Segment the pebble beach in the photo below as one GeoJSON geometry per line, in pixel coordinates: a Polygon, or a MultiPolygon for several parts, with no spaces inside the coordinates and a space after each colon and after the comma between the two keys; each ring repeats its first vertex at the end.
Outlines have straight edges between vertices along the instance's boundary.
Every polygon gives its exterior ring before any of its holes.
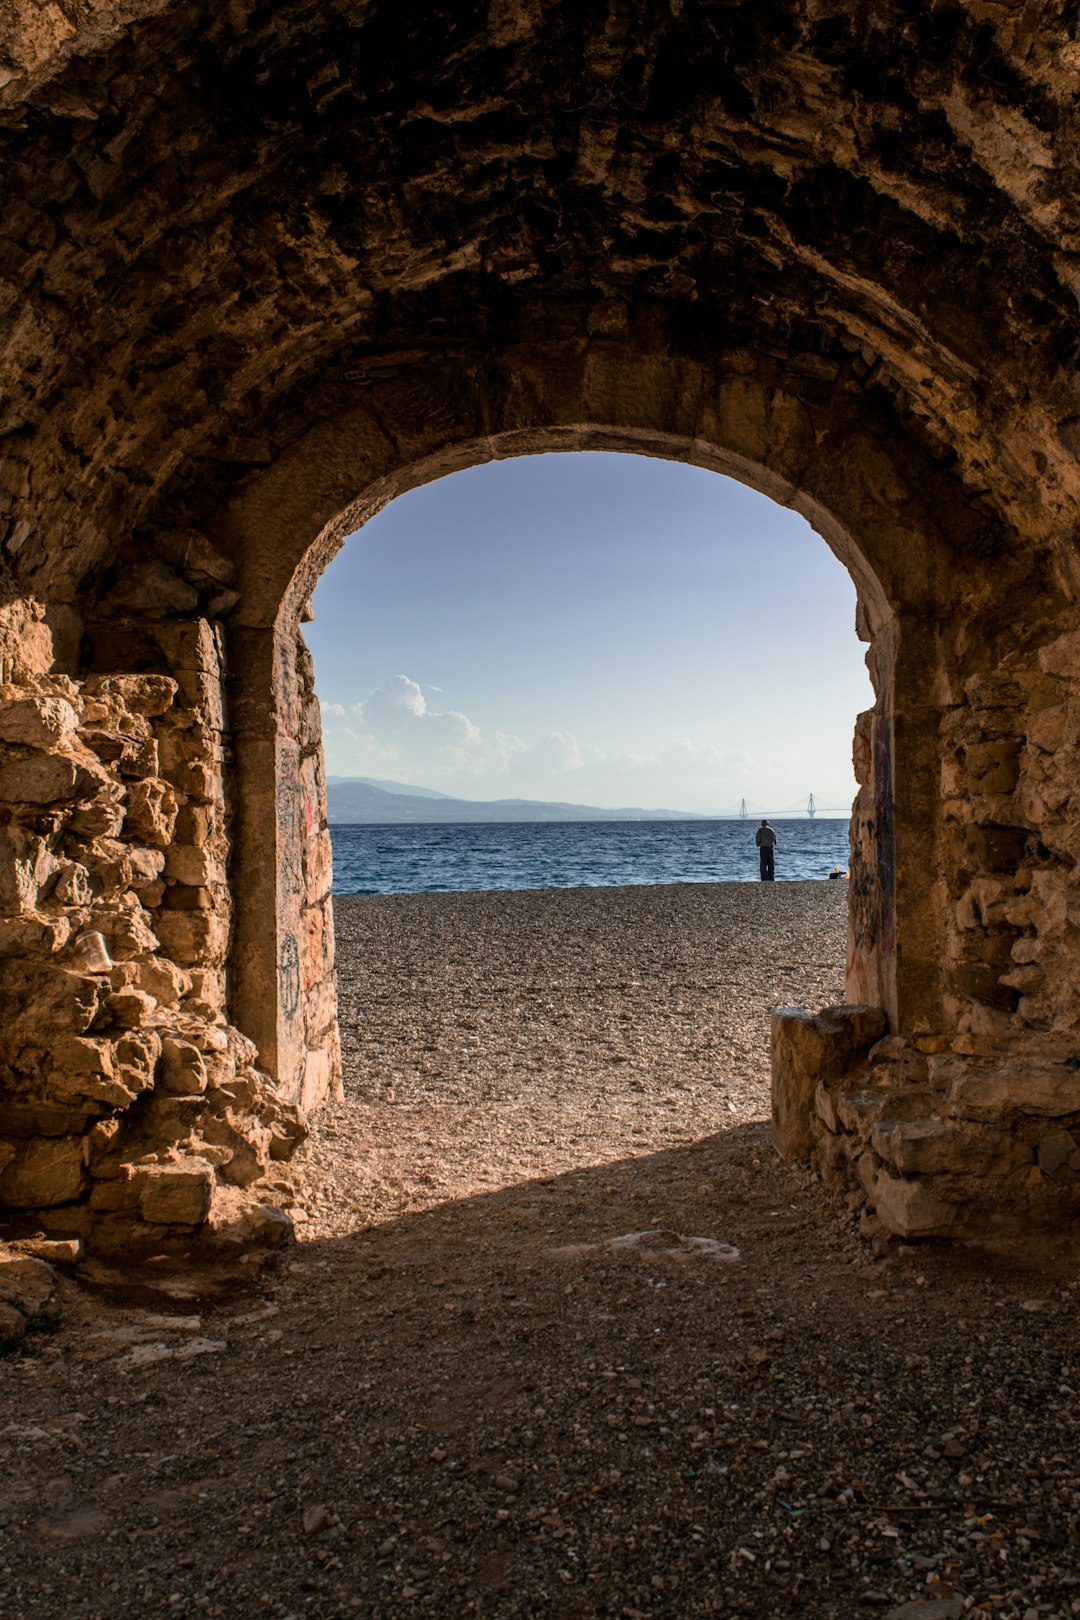
{"type": "Polygon", "coordinates": [[[334,1161],[335,1184],[310,1213],[319,1230],[348,1231],[390,1202],[402,1208],[639,1152],[644,1143],[687,1140],[768,1116],[769,1012],[777,1004],[818,1007],[843,999],[846,884],[792,881],[784,884],[712,884],[335,898],[335,923],[346,1105],[341,1117],[368,1139],[362,1162],[334,1161]]]}
{"type": "Polygon", "coordinates": [[[768,1011],[777,1001],[818,1007],[840,995],[845,886],[825,882],[356,898],[336,902],[345,1086],[274,1191],[295,1217],[298,1240],[270,1269],[225,1277],[65,1278],[62,1329],[0,1365],[0,1617],[4,1620],[248,1619],[705,1620],[844,1620],[877,1613],[885,1620],[1073,1620],[1080,1612],[1076,1263],[1045,1264],[872,1240],[853,1211],[828,1199],[809,1170],[777,1161],[768,1134],[768,1011]]]}

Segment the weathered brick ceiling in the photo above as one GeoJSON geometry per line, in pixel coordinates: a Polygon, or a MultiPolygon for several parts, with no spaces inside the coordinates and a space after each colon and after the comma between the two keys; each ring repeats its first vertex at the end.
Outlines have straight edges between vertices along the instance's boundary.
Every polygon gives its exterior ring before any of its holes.
{"type": "Polygon", "coordinates": [[[912,454],[956,471],[969,508],[1034,544],[1071,545],[1078,514],[1080,426],[1080,114],[1077,4],[954,4],[915,0],[452,0],[312,0],[35,3],[0,4],[8,62],[0,55],[0,497],[6,501],[8,564],[40,589],[69,590],[155,507],[200,518],[318,419],[354,401],[366,377],[434,355],[483,353],[585,333],[591,312],[625,305],[633,345],[692,356],[747,351],[822,374],[821,389],[851,388],[912,454]]]}

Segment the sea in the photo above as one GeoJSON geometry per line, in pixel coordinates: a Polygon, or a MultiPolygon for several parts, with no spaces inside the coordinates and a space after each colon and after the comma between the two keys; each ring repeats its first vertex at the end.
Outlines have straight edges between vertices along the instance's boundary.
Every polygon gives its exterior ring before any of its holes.
{"type": "MultiPolygon", "coordinates": [[[[754,844],[755,820],[719,820],[358,825],[334,824],[331,828],[335,893],[344,895],[529,889],[750,881],[758,879],[758,855],[754,844]]],[[[832,870],[848,868],[848,818],[805,817],[777,820],[776,880],[828,879],[832,870]]]]}

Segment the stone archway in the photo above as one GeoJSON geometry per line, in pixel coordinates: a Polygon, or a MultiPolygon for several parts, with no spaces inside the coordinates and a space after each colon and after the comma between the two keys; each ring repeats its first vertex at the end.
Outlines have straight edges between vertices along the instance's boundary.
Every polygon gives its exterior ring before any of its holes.
{"type": "Polygon", "coordinates": [[[347,531],[402,488],[485,458],[556,446],[631,449],[714,465],[801,509],[853,571],[874,650],[879,707],[856,736],[861,778],[849,985],[891,1019],[892,1035],[863,1074],[864,1031],[814,1024],[779,1061],[822,1169],[859,1183],[898,1230],[961,1230],[992,1207],[1013,1223],[1070,1216],[1077,1182],[1076,822],[1071,747],[1077,649],[1077,204],[1070,179],[1076,43],[1065,20],[966,6],[701,5],[670,0],[574,7],[531,0],[458,8],[246,0],[225,9],[148,0],[104,0],[74,24],[42,5],[18,8],[0,78],[6,192],[0,217],[3,557],[0,641],[7,1121],[0,1138],[0,1202],[115,1249],[185,1244],[206,1228],[250,1236],[260,1180],[302,1133],[296,1102],[316,1103],[335,1073],[317,734],[294,629],[316,573],[347,531]]]}
{"type": "MultiPolygon", "coordinates": [[[[767,390],[760,376],[731,375],[709,382],[690,367],[668,367],[607,345],[584,345],[578,359],[581,395],[570,393],[571,367],[563,356],[551,370],[528,354],[505,356],[504,369],[527,368],[535,421],[502,428],[487,373],[487,432],[481,440],[473,436],[475,376],[449,379],[459,422],[437,413],[429,440],[411,465],[370,465],[370,424],[377,419],[397,441],[394,392],[375,397],[323,429],[318,453],[289,458],[252,484],[222,522],[231,548],[252,558],[250,579],[240,579],[242,624],[230,623],[231,683],[239,713],[253,717],[250,729],[238,733],[236,860],[244,876],[237,884],[234,971],[235,1016],[256,1039],[267,1064],[302,1102],[311,1103],[325,1090],[335,1048],[325,1009],[330,935],[324,907],[328,864],[323,785],[310,663],[298,634],[303,609],[323,567],[348,533],[395,493],[453,469],[514,453],[602,446],[690,461],[733,475],[804,513],[826,537],[859,582],[862,635],[873,644],[870,662],[882,696],[876,733],[882,760],[891,760],[897,641],[894,610],[866,554],[814,496],[791,483],[785,432],[752,444],[754,419],[797,423],[805,408],[796,391],[767,390]],[[615,416],[627,398],[641,401],[637,419],[619,424],[615,416]],[[703,392],[711,404],[694,419],[703,392]],[[599,424],[585,425],[589,410],[598,411],[599,424]]],[[[895,871],[878,862],[873,780],[868,772],[849,979],[896,1021],[933,982],[932,968],[917,967],[915,949],[900,968],[887,922],[894,908],[895,871]]],[[[846,489],[845,514],[871,537],[878,565],[890,571],[889,548],[913,544],[912,526],[898,527],[874,492],[861,483],[846,489]]],[[[918,775],[916,746],[934,747],[916,728],[931,703],[919,690],[928,668],[922,648],[903,671],[912,775],[918,775]]],[[[903,819],[921,844],[937,835],[920,810],[903,819]]],[[[921,883],[904,901],[910,917],[924,893],[921,883]]],[[[868,741],[875,722],[867,715],[863,725],[868,741]]]]}

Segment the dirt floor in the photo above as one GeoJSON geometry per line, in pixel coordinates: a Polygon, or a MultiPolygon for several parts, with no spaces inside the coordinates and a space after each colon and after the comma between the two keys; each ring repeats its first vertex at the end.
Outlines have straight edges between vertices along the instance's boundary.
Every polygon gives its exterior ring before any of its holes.
{"type": "Polygon", "coordinates": [[[0,1615],[5,1620],[177,1617],[619,1616],[892,1616],[894,1620],[946,1620],[970,1611],[1022,1620],[1080,1615],[1079,1268],[896,1246],[879,1255],[806,1173],[778,1164],[768,1143],[767,1010],[778,1002],[816,1006],[840,998],[844,885],[791,884],[350,899],[337,904],[347,1098],[322,1113],[295,1176],[299,1242],[273,1268],[218,1285],[166,1275],[118,1293],[91,1263],[65,1280],[65,1325],[0,1365],[0,1615]]]}

